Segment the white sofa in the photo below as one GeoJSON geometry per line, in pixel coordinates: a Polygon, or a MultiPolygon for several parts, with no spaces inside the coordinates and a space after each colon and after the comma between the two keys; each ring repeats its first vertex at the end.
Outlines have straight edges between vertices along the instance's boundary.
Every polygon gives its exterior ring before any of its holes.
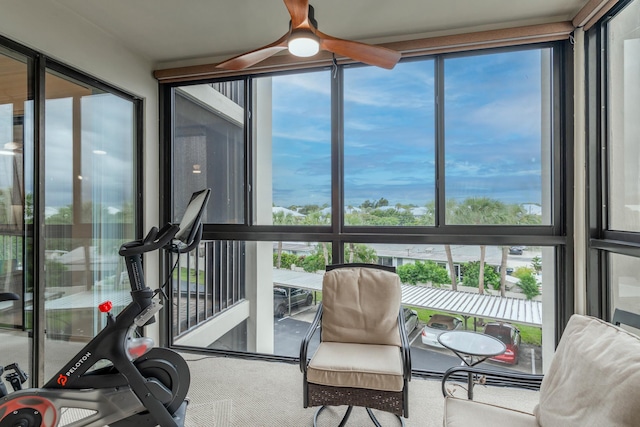
{"type": "MultiPolygon", "coordinates": [[[[448,427],[493,427],[497,426],[520,427],[640,427],[640,338],[616,326],[596,318],[573,314],[562,336],[548,371],[541,382],[539,402],[531,414],[503,407],[445,395],[445,404],[443,426],[448,427]]],[[[489,377],[488,370],[479,370],[489,377]]]]}

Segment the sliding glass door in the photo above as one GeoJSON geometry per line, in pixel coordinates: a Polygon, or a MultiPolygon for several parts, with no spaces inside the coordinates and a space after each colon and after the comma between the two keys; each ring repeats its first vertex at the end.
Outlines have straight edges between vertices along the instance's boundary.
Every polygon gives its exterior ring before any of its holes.
{"type": "Polygon", "coordinates": [[[0,292],[11,292],[20,295],[21,300],[0,302],[0,340],[2,344],[2,363],[30,360],[32,353],[32,336],[29,332],[32,328],[32,306],[33,288],[25,278],[32,277],[32,265],[25,265],[25,251],[33,246],[27,236],[25,218],[31,219],[31,198],[25,198],[25,193],[30,191],[31,183],[25,183],[25,167],[29,168],[30,162],[25,161],[25,157],[32,157],[30,150],[33,146],[33,103],[30,97],[29,82],[28,78],[30,61],[27,57],[0,46],[0,292]]]}
{"type": "Polygon", "coordinates": [[[45,377],[49,378],[67,360],[103,328],[105,317],[96,309],[100,303],[111,299],[116,314],[128,303],[130,290],[125,267],[117,253],[121,243],[134,239],[136,183],[135,175],[136,145],[135,106],[134,102],[65,75],[55,70],[47,69],[45,81],[45,160],[44,209],[45,235],[45,315],[46,329],[45,352],[45,377]]]}

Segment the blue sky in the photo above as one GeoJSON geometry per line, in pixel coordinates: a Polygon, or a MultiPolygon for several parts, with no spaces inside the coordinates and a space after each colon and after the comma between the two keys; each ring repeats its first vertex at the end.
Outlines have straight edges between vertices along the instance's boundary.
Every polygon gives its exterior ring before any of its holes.
{"type": "MultiPolygon", "coordinates": [[[[447,197],[460,200],[473,196],[487,196],[509,203],[541,203],[541,54],[538,49],[519,52],[450,58],[445,61],[445,164],[447,197]]],[[[402,62],[391,71],[373,67],[345,68],[344,110],[345,166],[345,204],[358,205],[367,199],[374,200],[384,197],[393,205],[397,203],[423,205],[434,198],[435,163],[434,144],[434,60],[402,62]]],[[[274,204],[281,206],[330,203],[330,155],[331,145],[330,96],[331,72],[327,71],[273,77],[273,178],[274,204]]]]}

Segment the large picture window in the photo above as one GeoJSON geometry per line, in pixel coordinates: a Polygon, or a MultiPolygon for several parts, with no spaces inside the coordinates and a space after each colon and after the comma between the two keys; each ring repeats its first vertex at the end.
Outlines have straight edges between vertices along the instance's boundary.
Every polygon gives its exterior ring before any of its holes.
{"type": "MultiPolygon", "coordinates": [[[[535,47],[415,58],[401,62],[392,70],[356,65],[244,77],[246,106],[228,102],[217,103],[203,115],[186,114],[188,102],[180,97],[187,88],[204,87],[212,100],[225,95],[216,83],[202,82],[195,86],[163,85],[165,99],[176,101],[167,107],[193,128],[206,128],[214,116],[216,129],[227,129],[226,135],[243,133],[246,157],[244,163],[208,159],[206,168],[219,168],[223,175],[199,175],[199,185],[216,188],[229,200],[244,201],[247,216],[228,221],[216,219],[229,205],[210,203],[202,247],[192,253],[183,277],[194,278],[195,285],[188,299],[201,309],[195,317],[184,303],[186,295],[178,295],[171,339],[174,346],[194,346],[219,351],[259,353],[275,357],[296,358],[300,339],[322,299],[322,275],[327,265],[338,263],[374,263],[395,267],[403,283],[403,296],[415,291],[417,296],[403,300],[410,323],[416,371],[443,370],[460,362],[454,356],[436,367],[429,358],[446,356],[420,336],[433,315],[455,316],[461,326],[481,333],[490,322],[512,323],[517,330],[520,356],[516,370],[540,372],[556,346],[556,295],[567,286],[565,227],[557,190],[567,184],[553,156],[564,148],[554,117],[561,105],[553,100],[562,84],[556,71],[564,51],[559,45],[547,44],[535,47]],[[474,312],[454,304],[439,307],[434,301],[461,294],[473,295],[477,306],[503,304],[534,314],[527,318],[504,314],[474,312]],[[206,306],[213,295],[230,296],[208,312],[206,306]],[[245,181],[229,193],[228,178],[243,176],[245,181]],[[207,247],[224,243],[235,251],[208,252],[207,247]],[[232,124],[220,117],[243,117],[232,124]]],[[[180,138],[184,129],[175,127],[173,141],[174,172],[166,171],[162,176],[175,176],[170,186],[176,189],[191,170],[181,165],[186,140],[180,138]]],[[[200,153],[216,149],[217,139],[198,138],[200,153]]],[[[179,205],[177,197],[168,209],[179,205]]]]}

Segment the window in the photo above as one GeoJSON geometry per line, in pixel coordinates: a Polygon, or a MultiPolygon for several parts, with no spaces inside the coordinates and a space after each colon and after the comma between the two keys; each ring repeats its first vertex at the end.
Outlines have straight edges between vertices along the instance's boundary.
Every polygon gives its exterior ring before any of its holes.
{"type": "MultiPolygon", "coordinates": [[[[112,92],[108,88],[86,83],[65,73],[64,67],[48,68],[45,78],[45,169],[46,185],[44,190],[45,230],[45,265],[44,288],[49,298],[45,298],[46,332],[45,346],[58,354],[70,357],[80,349],[72,345],[59,348],[60,341],[87,342],[104,327],[105,318],[96,309],[97,305],[110,299],[114,306],[112,312],[117,315],[130,300],[130,288],[125,266],[120,260],[118,250],[121,244],[135,239],[138,182],[136,177],[139,143],[137,139],[136,104],[132,99],[112,92]]],[[[59,368],[59,363],[45,364],[46,377],[54,374],[59,368]]]]}
{"type": "Polygon", "coordinates": [[[130,288],[125,268],[118,255],[119,245],[136,238],[140,217],[141,132],[142,102],[134,97],[0,36],[0,191],[0,276],[3,284],[0,290],[17,293],[22,299],[0,305],[0,340],[10,340],[16,361],[30,360],[33,364],[28,369],[32,386],[49,379],[40,377],[44,366],[44,376],[48,377],[60,368],[60,361],[71,357],[103,327],[105,319],[95,308],[106,300],[112,300],[116,315],[130,299],[130,288]]]}
{"type": "Polygon", "coordinates": [[[451,58],[444,61],[445,143],[445,175],[448,224],[508,224],[513,225],[550,224],[551,200],[551,120],[550,89],[551,74],[550,49],[534,49],[521,51],[451,58]]]}
{"type": "Polygon", "coordinates": [[[611,20],[607,27],[608,31],[607,42],[607,83],[608,87],[607,112],[609,157],[608,176],[609,203],[607,204],[609,216],[609,229],[614,230],[640,232],[640,174],[638,166],[640,162],[640,146],[639,141],[640,127],[640,55],[640,4],[636,1],[623,10],[611,20]]]}
{"type": "MultiPolygon", "coordinates": [[[[245,155],[244,144],[244,111],[242,107],[244,85],[242,81],[236,81],[221,85],[206,84],[175,88],[175,113],[173,121],[174,166],[173,173],[175,177],[172,188],[176,189],[173,193],[175,209],[183,209],[187,206],[192,193],[208,186],[212,189],[210,200],[202,220],[212,223],[223,224],[243,224],[245,219],[244,188],[245,177],[244,172],[245,155]]],[[[172,216],[173,222],[181,217],[183,212],[175,211],[172,216]]]]}
{"type": "MultiPolygon", "coordinates": [[[[223,307],[215,307],[211,316],[187,322],[170,336],[175,346],[191,345],[223,351],[253,352],[292,359],[298,356],[299,341],[321,300],[322,274],[327,264],[365,262],[395,266],[406,289],[425,294],[434,289],[441,295],[480,295],[484,301],[535,302],[537,318],[525,320],[497,315],[493,318],[514,323],[523,333],[522,353],[528,355],[519,370],[540,372],[555,347],[556,295],[568,292],[566,239],[561,197],[569,183],[553,156],[566,148],[557,121],[551,120],[563,106],[556,90],[564,91],[558,71],[565,51],[560,44],[548,44],[520,49],[497,49],[489,52],[443,55],[402,61],[392,70],[356,65],[244,77],[247,90],[244,122],[236,121],[246,137],[246,162],[218,164],[230,176],[243,174],[247,180],[242,194],[234,192],[232,198],[245,201],[247,218],[227,223],[205,218],[204,243],[223,241],[243,242],[241,254],[194,262],[203,272],[203,290],[216,294],[237,284],[243,293],[223,307]],[[228,278],[210,287],[207,276],[228,278]]],[[[416,357],[412,366],[419,371],[443,370],[460,362],[455,356],[437,367],[427,362],[432,355],[418,336],[432,314],[459,316],[458,324],[481,332],[492,315],[454,307],[440,308],[432,300],[416,298],[405,301],[420,319],[411,329],[416,357]]],[[[224,102],[206,114],[228,118],[241,105],[224,102]]],[[[186,86],[163,85],[167,101],[186,86]]],[[[226,180],[208,175],[201,185],[215,188],[226,180]]],[[[177,97],[164,108],[186,111],[177,97]]],[[[175,131],[172,157],[182,155],[175,131]]],[[[214,83],[198,82],[209,90],[220,90],[214,83]]],[[[217,142],[201,139],[203,148],[217,142]]],[[[174,189],[181,177],[170,183],[174,189]]]]}
{"type": "Polygon", "coordinates": [[[253,144],[255,155],[256,225],[329,225],[331,220],[331,75],[328,70],[290,75],[255,78],[255,115],[253,144]]]}
{"type": "Polygon", "coordinates": [[[640,87],[640,61],[637,54],[640,48],[640,0],[620,2],[605,15],[598,24],[586,34],[588,73],[587,95],[590,126],[588,136],[590,161],[588,170],[591,189],[589,196],[590,215],[589,219],[591,234],[589,260],[588,300],[589,314],[609,319],[616,307],[639,314],[640,295],[635,275],[640,257],[640,171],[637,164],[640,159],[639,141],[640,87]]]}
{"type": "Polygon", "coordinates": [[[434,225],[436,164],[435,149],[434,60],[400,63],[391,71],[370,67],[355,67],[344,69],[344,213],[346,225],[397,226],[434,225]]]}

